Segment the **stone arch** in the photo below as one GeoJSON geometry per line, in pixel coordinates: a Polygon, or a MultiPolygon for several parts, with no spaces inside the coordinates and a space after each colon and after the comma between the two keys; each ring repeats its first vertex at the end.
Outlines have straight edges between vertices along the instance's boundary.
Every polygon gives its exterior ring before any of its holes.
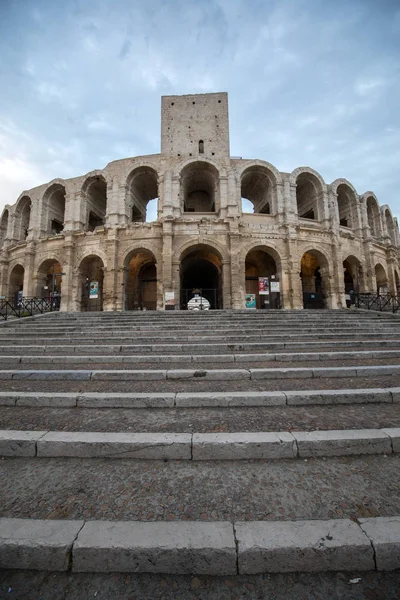
{"type": "Polygon", "coordinates": [[[296,186],[296,210],[299,218],[304,218],[319,221],[323,219],[324,215],[324,195],[326,192],[326,185],[320,174],[308,167],[300,167],[291,172],[290,179],[291,184],[296,186]]]}
{"type": "Polygon", "coordinates": [[[103,311],[103,289],[105,264],[101,257],[99,252],[95,252],[87,255],[80,260],[78,267],[78,304],[82,312],[92,311],[103,311]]]}
{"type": "Polygon", "coordinates": [[[339,217],[339,225],[355,229],[359,228],[360,224],[359,223],[357,206],[359,201],[358,195],[353,185],[345,179],[336,179],[331,185],[331,189],[337,197],[337,202],[339,217]]]}
{"type": "Polygon", "coordinates": [[[9,274],[8,283],[8,296],[11,302],[12,302],[16,305],[17,303],[18,305],[19,295],[22,291],[23,294],[24,286],[25,268],[21,263],[17,262],[10,270],[9,274]]]}
{"type": "Polygon", "coordinates": [[[346,295],[350,295],[350,292],[358,293],[362,292],[365,288],[365,273],[361,262],[356,256],[352,255],[348,255],[343,261],[343,265],[344,289],[346,295]]]}
{"type": "Polygon", "coordinates": [[[43,228],[47,235],[55,235],[59,234],[63,231],[65,222],[66,194],[65,181],[57,179],[52,181],[46,188],[43,195],[42,208],[45,220],[43,228]]]}
{"type": "Polygon", "coordinates": [[[246,299],[246,307],[254,295],[255,296],[256,304],[255,308],[259,309],[268,308],[280,308],[281,304],[281,296],[282,290],[276,291],[276,283],[281,284],[281,275],[282,263],[281,258],[276,249],[264,244],[253,244],[244,257],[244,272],[246,299]]]}
{"type": "Polygon", "coordinates": [[[277,189],[276,191],[277,179],[275,173],[267,167],[261,164],[255,164],[253,160],[253,164],[247,165],[247,167],[241,170],[240,178],[241,186],[242,211],[246,212],[243,208],[243,199],[247,200],[252,204],[254,213],[263,214],[275,214],[277,211],[277,189]]]}
{"type": "Polygon", "coordinates": [[[381,220],[380,215],[379,204],[375,195],[371,192],[366,192],[363,196],[366,206],[368,225],[370,227],[371,235],[376,238],[381,237],[382,233],[381,220]]]}
{"type": "Polygon", "coordinates": [[[302,284],[303,296],[303,308],[324,308],[329,307],[329,303],[328,299],[331,295],[330,270],[330,262],[324,251],[311,247],[304,252],[301,258],[300,265],[300,276],[302,284]]]}
{"type": "Polygon", "coordinates": [[[396,244],[396,237],[395,226],[391,211],[388,205],[384,205],[381,209],[381,210],[383,214],[383,218],[385,219],[386,227],[388,235],[390,238],[391,244],[395,246],[396,244]]]}
{"type": "Polygon", "coordinates": [[[180,171],[180,192],[182,212],[197,213],[218,213],[220,206],[220,176],[219,171],[210,160],[205,160],[197,159],[186,164],[180,171]]]}
{"type": "Polygon", "coordinates": [[[148,215],[148,207],[150,202],[154,201],[157,205],[157,214],[158,212],[159,184],[159,178],[158,173],[154,166],[142,164],[135,167],[128,175],[126,181],[126,194],[125,201],[127,214],[129,215],[129,222],[145,222],[148,215]]]}
{"type": "Polygon", "coordinates": [[[27,195],[23,195],[17,202],[15,209],[14,216],[14,236],[17,241],[24,241],[28,238],[29,231],[31,224],[31,213],[32,203],[31,198],[27,195]]]}
{"type": "Polygon", "coordinates": [[[374,269],[376,281],[376,285],[377,293],[385,296],[388,292],[388,277],[385,269],[381,263],[377,263],[374,269]]]}
{"type": "Polygon", "coordinates": [[[3,210],[3,212],[0,221],[0,250],[1,250],[4,244],[8,234],[9,218],[9,211],[7,207],[3,210]]]}
{"type": "Polygon", "coordinates": [[[142,246],[138,246],[127,253],[124,260],[124,300],[123,304],[125,310],[157,310],[157,270],[158,266],[156,256],[152,251],[142,246]]]}
{"type": "Polygon", "coordinates": [[[195,308],[203,308],[203,299],[208,300],[204,302],[204,306],[212,308],[223,308],[223,258],[219,251],[212,245],[205,243],[192,243],[183,250],[182,250],[179,257],[180,261],[180,305],[182,309],[191,308],[190,300],[195,308]]]}
{"type": "Polygon", "coordinates": [[[222,261],[229,261],[229,254],[226,248],[221,244],[214,239],[207,236],[203,236],[203,237],[186,241],[176,248],[174,252],[174,261],[177,262],[181,261],[187,250],[197,245],[205,245],[211,247],[219,256],[222,261]]]}
{"type": "Polygon", "coordinates": [[[40,263],[36,272],[36,291],[35,295],[38,297],[55,297],[59,299],[62,293],[62,266],[60,260],[57,258],[47,258],[40,263]]]}
{"type": "Polygon", "coordinates": [[[81,192],[84,204],[84,209],[85,231],[94,231],[98,227],[104,226],[107,212],[107,181],[104,175],[101,171],[93,171],[87,175],[82,185],[81,192]]]}

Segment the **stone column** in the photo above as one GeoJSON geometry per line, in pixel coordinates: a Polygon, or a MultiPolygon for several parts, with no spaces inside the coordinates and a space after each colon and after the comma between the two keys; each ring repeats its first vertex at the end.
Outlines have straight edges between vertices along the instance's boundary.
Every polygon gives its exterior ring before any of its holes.
{"type": "Polygon", "coordinates": [[[77,299],[77,284],[74,280],[75,245],[73,234],[69,234],[65,236],[63,247],[63,255],[64,259],[62,265],[62,271],[66,274],[62,276],[61,295],[61,303],[60,310],[63,312],[71,312],[79,310],[77,299]]]}
{"type": "Polygon", "coordinates": [[[108,238],[105,243],[107,256],[107,266],[104,271],[103,288],[103,311],[107,311],[122,310],[122,289],[121,285],[118,286],[119,281],[118,272],[118,242],[116,229],[109,232],[108,238]]]}
{"type": "Polygon", "coordinates": [[[181,194],[180,177],[176,175],[172,175],[172,196],[173,216],[176,218],[180,218],[182,215],[184,209],[183,204],[183,198],[181,198],[181,194]]]}
{"type": "Polygon", "coordinates": [[[235,173],[233,169],[228,171],[227,186],[227,217],[237,217],[240,213],[241,209],[240,198],[240,186],[237,185],[236,180],[235,173]]]}
{"type": "Polygon", "coordinates": [[[125,225],[129,223],[132,216],[127,214],[126,199],[126,195],[127,191],[125,183],[120,183],[115,176],[112,181],[108,181],[107,188],[107,205],[106,226],[110,228],[120,225],[125,225]]]}
{"type": "Polygon", "coordinates": [[[3,251],[0,256],[0,296],[4,296],[8,299],[8,274],[9,268],[8,269],[9,260],[8,262],[7,251],[3,251]]]}
{"type": "Polygon", "coordinates": [[[241,244],[241,238],[239,232],[230,232],[230,277],[231,299],[231,307],[234,309],[245,309],[245,268],[244,261],[241,260],[240,252],[241,244]]]}
{"type": "Polygon", "coordinates": [[[172,263],[172,290],[175,294],[175,310],[180,310],[180,300],[181,302],[180,293],[181,286],[180,281],[180,262],[173,260],[172,263]]]}
{"type": "MultiPolygon", "coordinates": [[[[160,274],[157,270],[157,278],[160,283],[161,304],[156,307],[160,310],[164,309],[164,291],[174,291],[173,278],[172,245],[173,225],[171,221],[163,221],[162,258],[162,265],[160,265],[160,274]]],[[[177,300],[176,291],[175,293],[175,303],[177,300]]]]}
{"type": "Polygon", "coordinates": [[[230,262],[232,261],[226,260],[222,260],[222,305],[223,309],[228,309],[232,308],[232,295],[231,291],[232,287],[231,280],[231,267],[230,262]]]}
{"type": "Polygon", "coordinates": [[[64,232],[66,234],[71,231],[78,229],[84,229],[85,223],[79,218],[77,218],[81,196],[80,192],[76,192],[69,190],[66,192],[65,201],[64,232]]]}
{"type": "Polygon", "coordinates": [[[166,171],[162,180],[160,187],[162,191],[162,206],[158,208],[161,209],[161,213],[160,217],[167,218],[173,218],[174,211],[173,198],[173,180],[171,171],[166,171]]]}
{"type": "Polygon", "coordinates": [[[36,283],[35,274],[34,267],[35,269],[35,257],[36,253],[35,242],[29,242],[26,247],[25,254],[25,269],[24,273],[23,294],[24,297],[31,297],[35,296],[36,291],[35,287],[36,283]]]}

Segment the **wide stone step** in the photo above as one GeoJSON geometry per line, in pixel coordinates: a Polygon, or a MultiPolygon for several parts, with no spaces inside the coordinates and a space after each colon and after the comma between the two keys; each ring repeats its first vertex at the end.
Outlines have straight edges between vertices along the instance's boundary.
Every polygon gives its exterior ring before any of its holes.
{"type": "Polygon", "coordinates": [[[294,572],[396,570],[400,565],[400,517],[383,518],[365,518],[356,523],[348,519],[301,521],[196,522],[155,523],[70,520],[0,519],[0,568],[9,568],[83,572],[137,572],[222,575],[294,572]]]}
{"type": "Polygon", "coordinates": [[[0,420],[3,429],[18,430],[33,430],[150,433],[209,433],[281,431],[300,431],[385,428],[400,427],[400,402],[392,402],[397,393],[381,390],[366,390],[354,393],[337,391],[330,394],[309,391],[303,398],[300,394],[288,392],[284,393],[233,394],[153,394],[59,394],[49,395],[30,393],[26,394],[4,395],[0,402],[10,402],[5,406],[0,406],[0,420]]]}
{"type": "Polygon", "coordinates": [[[137,355],[133,354],[125,355],[118,354],[110,355],[69,355],[53,356],[48,354],[42,355],[8,355],[0,356],[0,364],[21,364],[25,363],[56,364],[84,364],[95,363],[100,364],[119,363],[153,363],[162,364],[185,363],[208,363],[212,364],[219,363],[253,363],[296,362],[345,361],[349,360],[356,361],[363,361],[367,359],[389,359],[400,358],[400,349],[395,350],[367,351],[318,352],[296,353],[252,353],[240,354],[233,352],[229,354],[204,354],[198,355],[184,354],[137,355]]]}
{"type": "Polygon", "coordinates": [[[104,408],[209,408],[284,406],[304,406],[385,403],[393,404],[400,403],[400,387],[391,388],[366,388],[356,389],[284,391],[206,392],[124,393],[74,392],[66,393],[4,391],[0,392],[0,406],[35,407],[64,407],[91,408],[95,409],[104,408]]]}
{"type": "Polygon", "coordinates": [[[400,338],[393,340],[382,339],[378,340],[346,340],[325,342],[321,341],[291,342],[264,342],[229,344],[217,344],[213,343],[197,344],[101,344],[83,344],[75,345],[66,343],[58,345],[33,345],[21,343],[14,345],[0,345],[0,353],[10,355],[41,355],[45,354],[52,355],[72,353],[86,355],[84,353],[104,355],[124,354],[132,355],[136,353],[145,354],[153,353],[160,354],[164,352],[173,353],[189,353],[197,352],[203,354],[207,353],[215,355],[222,353],[244,352],[249,353],[269,351],[275,351],[306,350],[316,352],[333,352],[343,348],[352,351],[357,348],[362,349],[370,349],[374,351],[378,348],[400,348],[400,338]]]}
{"type": "Polygon", "coordinates": [[[333,366],[321,367],[262,368],[198,369],[116,369],[104,369],[100,370],[82,369],[33,369],[27,370],[22,368],[11,370],[4,369],[0,370],[0,380],[48,380],[59,381],[63,380],[92,381],[153,381],[170,380],[174,381],[185,380],[231,381],[240,380],[308,379],[313,378],[345,378],[391,376],[398,376],[400,372],[400,364],[387,365],[361,366],[352,365],[337,367],[333,366]]]}
{"type": "Polygon", "coordinates": [[[400,453],[400,428],[385,428],[383,429],[329,430],[324,431],[197,433],[165,433],[91,432],[0,430],[0,456],[17,457],[56,458],[60,457],[125,459],[210,461],[221,460],[256,460],[301,459],[313,457],[400,453]]]}

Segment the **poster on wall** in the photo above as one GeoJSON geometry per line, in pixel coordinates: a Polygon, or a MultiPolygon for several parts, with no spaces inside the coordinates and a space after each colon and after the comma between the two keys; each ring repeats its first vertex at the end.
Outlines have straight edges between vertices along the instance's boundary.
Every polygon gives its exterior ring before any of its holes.
{"type": "Polygon", "coordinates": [[[256,295],[254,294],[246,294],[246,308],[256,308],[256,295]]]}
{"type": "Polygon", "coordinates": [[[175,295],[173,291],[169,291],[171,292],[165,292],[165,305],[168,306],[174,306],[175,304],[175,295]]]}
{"type": "Polygon", "coordinates": [[[89,293],[90,299],[98,299],[99,295],[99,285],[98,281],[92,281],[91,283],[90,281],[89,293]]]}
{"type": "Polygon", "coordinates": [[[278,281],[271,281],[270,287],[271,293],[276,292],[280,292],[280,282],[278,281]]]}
{"type": "Polygon", "coordinates": [[[259,277],[258,282],[258,290],[260,295],[269,295],[269,281],[268,277],[259,277]]]}

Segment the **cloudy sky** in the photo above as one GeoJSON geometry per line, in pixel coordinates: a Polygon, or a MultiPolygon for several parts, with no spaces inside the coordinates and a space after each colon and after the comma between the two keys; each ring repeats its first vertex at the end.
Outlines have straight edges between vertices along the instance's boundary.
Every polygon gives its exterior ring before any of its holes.
{"type": "Polygon", "coordinates": [[[0,208],[16,200],[21,191],[57,177],[70,178],[104,166],[111,160],[160,152],[160,95],[225,91],[229,92],[231,155],[265,159],[285,172],[306,164],[319,171],[328,183],[341,176],[350,180],[360,194],[370,189],[400,217],[400,191],[398,185],[400,155],[400,0],[0,0],[0,208]]]}

